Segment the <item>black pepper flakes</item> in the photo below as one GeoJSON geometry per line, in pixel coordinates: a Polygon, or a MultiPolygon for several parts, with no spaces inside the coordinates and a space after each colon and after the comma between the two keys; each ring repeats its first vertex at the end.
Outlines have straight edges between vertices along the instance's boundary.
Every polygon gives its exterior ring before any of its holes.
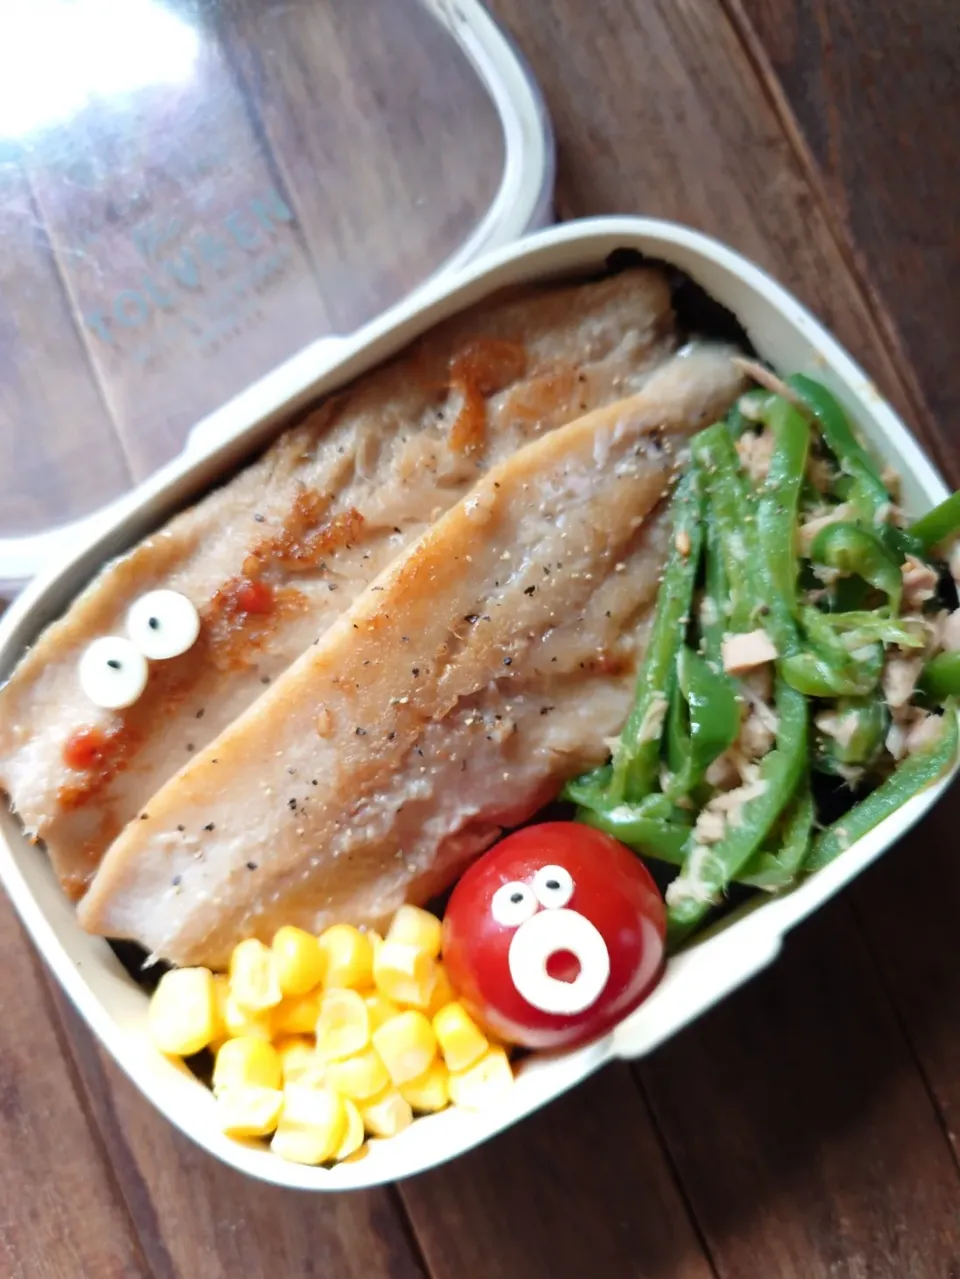
{"type": "Polygon", "coordinates": [[[297,801],[295,797],[291,797],[288,801],[288,806],[291,811],[295,811],[297,807],[297,801]]]}
{"type": "Polygon", "coordinates": [[[261,523],[265,522],[265,518],[263,514],[255,513],[254,518],[255,522],[261,523]]]}
{"type": "Polygon", "coordinates": [[[420,667],[412,667],[412,674],[414,677],[418,677],[420,673],[420,667]]]}
{"type": "Polygon", "coordinates": [[[535,585],[532,585],[524,589],[524,595],[530,597],[534,595],[537,589],[535,585]]]}
{"type": "Polygon", "coordinates": [[[173,887],[177,887],[181,884],[182,880],[182,876],[178,874],[174,875],[171,882],[173,887]]]}
{"type": "Polygon", "coordinates": [[[144,821],[149,820],[149,814],[145,812],[139,815],[139,820],[144,821]]]}
{"type": "Polygon", "coordinates": [[[176,828],[177,832],[183,833],[185,830],[185,826],[181,824],[178,824],[176,828]]]}
{"type": "Polygon", "coordinates": [[[205,712],[205,708],[202,707],[197,710],[196,715],[196,719],[201,720],[204,716],[205,712]]]}
{"type": "Polygon", "coordinates": [[[211,832],[215,830],[215,824],[211,821],[203,827],[204,831],[211,832]]]}
{"type": "Polygon", "coordinates": [[[355,730],[355,734],[358,736],[366,736],[366,730],[358,725],[355,730]]]}
{"type": "Polygon", "coordinates": [[[260,682],[264,685],[269,685],[271,681],[269,675],[261,676],[261,680],[260,682]]]}
{"type": "Polygon", "coordinates": [[[471,625],[475,624],[479,619],[479,615],[475,613],[471,613],[464,616],[464,621],[471,625]]]}
{"type": "Polygon", "coordinates": [[[258,869],[258,864],[253,861],[247,861],[245,864],[247,869],[250,871],[254,871],[258,869]]]}
{"type": "Polygon", "coordinates": [[[332,583],[328,583],[328,589],[332,592],[337,590],[337,584],[330,582],[332,583]]]}
{"type": "Polygon", "coordinates": [[[512,661],[513,659],[509,657],[505,657],[503,660],[503,665],[508,667],[508,666],[512,665],[512,661]]]}
{"type": "Polygon", "coordinates": [[[288,766],[286,771],[290,775],[295,775],[297,769],[293,766],[288,766]]]}
{"type": "Polygon", "coordinates": [[[195,747],[193,743],[186,743],[186,750],[189,754],[194,751],[195,747]]]}
{"type": "Polygon", "coordinates": [[[393,741],[397,736],[396,731],[390,731],[387,736],[387,741],[393,741]]]}

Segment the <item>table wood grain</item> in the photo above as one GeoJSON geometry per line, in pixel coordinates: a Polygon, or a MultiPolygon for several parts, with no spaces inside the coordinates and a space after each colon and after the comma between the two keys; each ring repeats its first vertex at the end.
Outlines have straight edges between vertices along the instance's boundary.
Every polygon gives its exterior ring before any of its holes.
{"type": "MultiPolygon", "coordinates": [[[[229,1276],[479,1279],[947,1279],[960,1276],[960,946],[959,793],[955,793],[846,894],[789,937],[779,963],[645,1061],[611,1068],[492,1143],[449,1166],[395,1187],[333,1199],[267,1189],[218,1166],[167,1126],[101,1053],[33,955],[6,901],[0,899],[0,1273],[25,1279],[229,1276]]],[[[660,0],[493,0],[492,9],[523,50],[544,90],[557,129],[559,216],[640,211],[689,222],[734,244],[793,288],[868,369],[955,483],[960,481],[960,238],[955,227],[959,193],[960,13],[954,0],[660,0]]],[[[255,372],[280,313],[287,345],[358,322],[440,261],[484,198],[481,164],[464,168],[464,121],[447,121],[443,145],[403,171],[394,159],[412,140],[397,136],[378,154],[342,0],[300,0],[284,5],[228,0],[216,7],[181,4],[202,26],[208,74],[221,82],[221,114],[209,123],[212,210],[222,221],[247,200],[248,214],[229,233],[254,256],[278,250],[251,238],[271,234],[285,250],[280,277],[264,275],[237,333],[221,322],[215,296],[174,326],[155,315],[139,368],[117,358],[88,312],[100,304],[74,248],[78,224],[87,229],[107,265],[138,285],[141,262],[123,256],[150,220],[128,188],[69,209],[42,150],[0,164],[4,208],[23,211],[34,230],[29,268],[0,248],[3,384],[0,388],[0,489],[15,470],[19,505],[0,514],[0,525],[40,520],[71,501],[47,483],[49,456],[70,458],[71,430],[13,437],[10,422],[78,420],[99,451],[95,477],[106,495],[170,450],[189,408],[170,395],[166,369],[193,367],[198,405],[222,392],[201,342],[219,342],[255,372]],[[406,242],[403,268],[364,218],[364,204],[393,206],[401,238],[423,217],[429,233],[406,242]],[[312,64],[321,57],[344,96],[345,133],[325,135],[312,64]],[[360,205],[344,210],[316,174],[358,160],[360,205]],[[40,279],[61,302],[44,325],[21,299],[40,279]],[[424,195],[447,177],[462,195],[452,214],[424,208],[424,195]],[[229,201],[216,177],[224,149],[248,157],[229,201]],[[249,213],[249,199],[273,200],[273,219],[249,213]],[[348,274],[369,263],[361,293],[346,288],[348,274]],[[150,423],[149,448],[132,428],[139,414],[150,423]]],[[[366,46],[382,70],[396,57],[442,101],[454,71],[437,36],[386,20],[366,46]]],[[[190,277],[191,225],[174,230],[160,260],[190,277]]],[[[87,152],[110,166],[110,130],[102,123],[87,152]]],[[[392,97],[402,118],[401,77],[392,97]]]]}

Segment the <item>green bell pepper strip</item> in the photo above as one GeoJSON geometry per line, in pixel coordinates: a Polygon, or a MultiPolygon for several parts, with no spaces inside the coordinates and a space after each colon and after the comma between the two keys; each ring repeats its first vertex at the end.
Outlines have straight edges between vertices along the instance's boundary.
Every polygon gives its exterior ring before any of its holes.
{"type": "Polygon", "coordinates": [[[715,670],[704,658],[682,644],[677,653],[670,708],[667,723],[667,760],[670,773],[663,785],[664,794],[675,799],[689,794],[701,780],[710,764],[736,740],[740,725],[740,709],[733,681],[720,670],[715,670]]]}
{"type": "Polygon", "coordinates": [[[761,793],[744,804],[738,825],[731,827],[720,841],[706,848],[699,846],[691,833],[686,846],[683,870],[667,891],[668,947],[674,948],[698,926],[759,849],[797,788],[807,768],[807,700],[782,680],[777,679],[776,702],[779,721],[776,746],[759,764],[759,778],[767,784],[761,793]]]}
{"type": "Polygon", "coordinates": [[[726,627],[726,610],[729,593],[720,536],[716,521],[712,518],[713,508],[708,499],[706,511],[704,588],[699,611],[698,621],[704,655],[708,662],[718,667],[722,660],[722,642],[726,627]]]}
{"type": "Polygon", "coordinates": [[[847,576],[857,575],[888,597],[891,615],[899,613],[903,587],[903,580],[898,560],[870,530],[852,523],[838,522],[824,527],[817,533],[810,547],[809,558],[847,576]]]}
{"type": "Polygon", "coordinates": [[[878,643],[905,648],[921,648],[925,646],[928,637],[926,629],[922,623],[905,619],[888,618],[866,610],[852,610],[847,612],[822,614],[823,622],[840,640],[848,652],[872,643],[878,643]]]}
{"type": "Polygon", "coordinates": [[[816,652],[806,651],[787,655],[779,662],[779,669],[785,681],[799,693],[812,698],[857,697],[866,696],[876,687],[882,673],[883,653],[881,645],[871,645],[860,651],[865,656],[854,665],[838,667],[816,652]]]}
{"type": "Polygon", "coordinates": [[[938,737],[926,748],[907,757],[881,785],[836,822],[822,831],[816,838],[804,870],[811,874],[823,868],[905,803],[941,778],[957,761],[958,735],[956,708],[951,700],[944,708],[943,727],[938,737]]]}
{"type": "Polygon", "coordinates": [[[960,652],[941,652],[934,657],[925,666],[920,676],[919,687],[924,694],[935,702],[942,703],[947,697],[960,695],[960,652]]]}
{"type": "Polygon", "coordinates": [[[919,542],[924,552],[928,551],[950,536],[960,531],[960,491],[954,493],[926,514],[911,524],[907,532],[919,542]]]}
{"type": "Polygon", "coordinates": [[[754,856],[737,878],[737,883],[771,892],[790,887],[796,880],[810,849],[815,809],[808,778],[802,777],[798,791],[785,814],[778,852],[762,851],[754,856]]]}
{"type": "Polygon", "coordinates": [[[903,563],[907,555],[913,555],[921,559],[926,558],[927,550],[922,541],[909,530],[902,529],[895,524],[883,522],[874,525],[873,531],[880,541],[895,558],[899,565],[903,563]]]}
{"type": "Polygon", "coordinates": [[[882,480],[880,467],[856,437],[842,406],[826,387],[806,375],[798,374],[786,379],[787,383],[801,398],[813,414],[823,439],[836,458],[841,468],[854,482],[848,498],[871,523],[879,510],[891,501],[890,495],[882,480]]]}
{"type": "MultiPolygon", "coordinates": [[[[640,854],[678,865],[682,858],[682,851],[690,832],[689,813],[681,820],[680,811],[667,804],[674,818],[644,808],[645,800],[636,805],[628,804],[598,808],[579,808],[576,814],[577,821],[605,832],[640,854]]],[[[648,799],[666,800],[662,795],[650,795],[648,799]]]]}
{"type": "Polygon", "coordinates": [[[837,765],[844,767],[866,765],[872,762],[882,748],[890,718],[888,708],[881,696],[859,698],[843,698],[836,703],[835,712],[844,722],[845,727],[849,722],[846,717],[852,717],[853,721],[843,743],[828,734],[820,734],[817,743],[818,764],[822,771],[837,773],[837,765]]]}
{"type": "Polygon", "coordinates": [[[764,625],[782,655],[800,646],[795,619],[799,565],[795,544],[799,498],[804,476],[810,436],[808,424],[794,406],[781,396],[771,396],[766,407],[766,423],[775,440],[766,479],[760,492],[756,520],[756,543],[760,552],[758,558],[764,580],[764,602],[768,610],[764,625]]]}
{"type": "Polygon", "coordinates": [[[692,464],[680,480],[672,502],[673,534],[670,552],[663,574],[647,648],[639,673],[635,701],[614,753],[606,799],[613,805],[641,799],[653,789],[659,769],[660,742],[667,705],[667,694],[676,652],[682,640],[690,614],[694,587],[701,555],[703,531],[702,477],[698,465],[692,464]]]}
{"type": "Polygon", "coordinates": [[[723,570],[727,582],[728,618],[723,618],[723,601],[719,601],[722,622],[726,620],[726,629],[737,632],[751,630],[759,601],[756,591],[753,515],[753,504],[744,485],[734,444],[724,424],[718,423],[695,436],[691,445],[691,454],[703,472],[710,519],[723,562],[723,570]]]}

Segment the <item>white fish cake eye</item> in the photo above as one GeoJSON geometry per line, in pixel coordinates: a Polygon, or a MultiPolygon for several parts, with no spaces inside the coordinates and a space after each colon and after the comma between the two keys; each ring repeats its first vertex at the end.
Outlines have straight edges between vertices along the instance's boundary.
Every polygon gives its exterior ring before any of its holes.
{"type": "Polygon", "coordinates": [[[519,881],[513,881],[502,885],[493,896],[491,903],[491,912],[495,921],[505,927],[517,927],[533,916],[538,910],[537,898],[529,885],[519,881]]]}
{"type": "Polygon", "coordinates": [[[166,660],[180,655],[193,646],[199,633],[200,619],[195,605],[184,594],[168,589],[159,589],[145,594],[132,604],[125,619],[128,638],[144,656],[151,660],[166,660]]]}
{"type": "Polygon", "coordinates": [[[79,663],[79,679],[83,692],[95,705],[104,709],[122,709],[136,702],[146,686],[148,675],[148,665],[143,653],[127,639],[115,635],[94,640],[84,652],[79,663]]]}
{"type": "Polygon", "coordinates": [[[575,885],[572,876],[565,868],[555,865],[550,865],[540,868],[532,882],[533,891],[540,904],[547,909],[560,909],[568,904],[573,894],[575,885]]]}

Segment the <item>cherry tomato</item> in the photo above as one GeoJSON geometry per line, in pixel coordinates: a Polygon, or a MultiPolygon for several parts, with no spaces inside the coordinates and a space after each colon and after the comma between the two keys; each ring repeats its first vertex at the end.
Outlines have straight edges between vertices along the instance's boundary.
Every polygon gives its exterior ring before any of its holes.
{"type": "Polygon", "coordinates": [[[443,922],[443,957],[453,986],[472,1016],[503,1041],[538,1049],[571,1046],[607,1030],[641,1002],[658,982],[664,963],[666,919],[664,903],[650,875],[637,857],[611,836],[569,821],[533,825],[508,836],[467,870],[452,893],[443,922]]]}

